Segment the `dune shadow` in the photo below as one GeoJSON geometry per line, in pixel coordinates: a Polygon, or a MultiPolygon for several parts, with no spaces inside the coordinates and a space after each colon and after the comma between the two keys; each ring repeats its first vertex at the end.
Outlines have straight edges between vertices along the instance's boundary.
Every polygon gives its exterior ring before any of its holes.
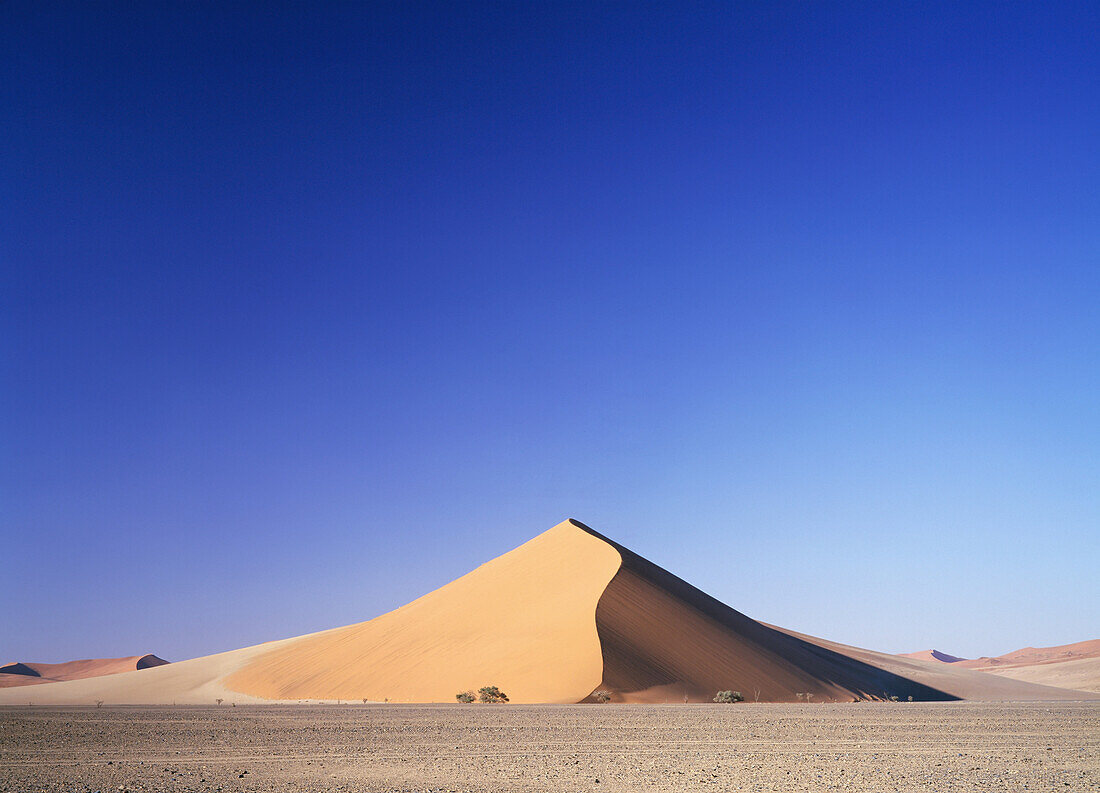
{"type": "Polygon", "coordinates": [[[763,701],[790,701],[802,697],[870,699],[911,698],[915,701],[954,701],[959,697],[757,622],[583,524],[573,521],[578,527],[616,548],[624,561],[597,603],[596,620],[604,662],[604,678],[600,687],[626,694],[653,690],[666,697],[671,690],[691,701],[707,701],[719,690],[740,687],[747,698],[759,697],[763,701]]]}

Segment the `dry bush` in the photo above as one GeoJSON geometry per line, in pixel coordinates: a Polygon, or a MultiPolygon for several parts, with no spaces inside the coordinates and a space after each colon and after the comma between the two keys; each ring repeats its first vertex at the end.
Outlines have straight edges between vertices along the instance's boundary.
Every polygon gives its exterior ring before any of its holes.
{"type": "Polygon", "coordinates": [[[495,686],[485,686],[479,689],[479,698],[482,703],[492,704],[495,703],[505,703],[509,701],[507,695],[495,686]]]}

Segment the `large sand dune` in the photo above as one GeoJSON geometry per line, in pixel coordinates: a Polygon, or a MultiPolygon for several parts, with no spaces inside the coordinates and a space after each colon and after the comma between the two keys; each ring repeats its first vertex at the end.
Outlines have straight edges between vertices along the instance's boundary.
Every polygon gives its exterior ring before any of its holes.
{"type": "Polygon", "coordinates": [[[617,701],[656,702],[709,701],[718,689],[734,689],[759,701],[821,701],[877,698],[1025,700],[1085,699],[1090,694],[1013,680],[944,664],[903,658],[833,643],[756,622],[575,521],[565,521],[525,544],[412,603],[367,622],[168,665],[107,676],[0,691],[0,703],[89,703],[146,704],[325,700],[413,702],[453,702],[455,693],[489,684],[499,686],[517,703],[581,702],[602,687],[617,701]]]}
{"type": "Polygon", "coordinates": [[[85,659],[60,663],[16,662],[0,667],[0,688],[23,686],[117,674],[164,665],[170,663],[152,654],[104,659],[85,659]]]}

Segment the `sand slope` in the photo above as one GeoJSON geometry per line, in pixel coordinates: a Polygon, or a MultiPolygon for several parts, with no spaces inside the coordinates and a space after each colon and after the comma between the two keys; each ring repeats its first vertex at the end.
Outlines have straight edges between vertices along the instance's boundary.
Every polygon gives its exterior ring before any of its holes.
{"type": "Polygon", "coordinates": [[[307,637],[249,663],[225,681],[232,690],[274,699],[387,699],[393,702],[454,702],[457,692],[490,684],[500,686],[514,702],[578,702],[595,688],[601,677],[600,645],[594,621],[596,603],[621,562],[615,549],[565,522],[455,581],[403,607],[371,621],[307,637]]]}
{"type": "Polygon", "coordinates": [[[517,703],[560,703],[584,701],[597,688],[609,689],[617,702],[709,701],[718,689],[738,689],[751,701],[796,701],[812,694],[812,702],[874,698],[1029,700],[1100,698],[1096,695],[1028,683],[942,663],[903,658],[833,643],[756,622],[576,521],[565,521],[516,549],[405,606],[367,622],[167,665],[105,676],[0,690],[0,703],[147,704],[324,700],[414,702],[453,702],[455,693],[485,685],[499,685],[517,703]]]}
{"type": "Polygon", "coordinates": [[[994,674],[1011,679],[1092,692],[1100,692],[1100,658],[1094,657],[1024,666],[1004,667],[988,670],[994,674]]]}
{"type": "Polygon", "coordinates": [[[116,674],[164,665],[170,663],[152,654],[146,655],[104,659],[85,659],[60,663],[17,662],[0,667],[0,688],[39,684],[116,674]]]}

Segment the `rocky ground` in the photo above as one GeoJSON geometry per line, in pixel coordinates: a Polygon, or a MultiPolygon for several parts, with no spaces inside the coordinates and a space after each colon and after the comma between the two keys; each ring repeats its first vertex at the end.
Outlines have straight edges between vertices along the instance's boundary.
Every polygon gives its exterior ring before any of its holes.
{"type": "Polygon", "coordinates": [[[296,791],[793,791],[1100,791],[1100,703],[985,704],[979,703],[856,703],[846,704],[763,705],[407,706],[392,705],[247,707],[0,708],[0,791],[86,793],[93,791],[296,791]]]}

